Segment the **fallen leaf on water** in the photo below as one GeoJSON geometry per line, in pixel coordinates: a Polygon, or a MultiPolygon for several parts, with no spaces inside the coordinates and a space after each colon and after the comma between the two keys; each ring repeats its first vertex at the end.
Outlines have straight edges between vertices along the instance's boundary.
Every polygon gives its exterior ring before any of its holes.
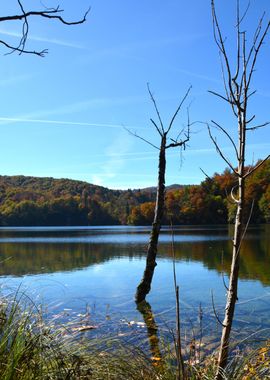
{"type": "Polygon", "coordinates": [[[85,326],[80,326],[72,328],[72,331],[77,332],[81,332],[89,330],[96,329],[97,327],[98,326],[90,325],[83,325],[85,326]]]}
{"type": "Polygon", "coordinates": [[[145,325],[145,323],[143,322],[129,321],[128,324],[129,326],[133,326],[134,325],[140,327],[144,327],[145,325]]]}
{"type": "Polygon", "coordinates": [[[157,357],[153,356],[152,358],[151,356],[151,360],[156,361],[160,361],[161,359],[161,357],[157,357]]]}

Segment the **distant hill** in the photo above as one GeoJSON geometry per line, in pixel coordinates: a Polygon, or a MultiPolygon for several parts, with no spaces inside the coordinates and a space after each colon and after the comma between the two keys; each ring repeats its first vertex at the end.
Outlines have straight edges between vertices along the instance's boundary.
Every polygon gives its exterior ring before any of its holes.
{"type": "MultiPolygon", "coordinates": [[[[169,190],[175,190],[183,188],[187,186],[188,185],[171,184],[173,185],[166,186],[166,189],[169,190]]],[[[149,192],[156,193],[156,186],[151,186],[153,187],[148,187],[140,189],[141,192],[149,192]]]]}
{"type": "MultiPolygon", "coordinates": [[[[0,176],[0,225],[9,226],[98,225],[127,224],[143,225],[152,223],[154,210],[156,187],[150,187],[142,189],[114,190],[80,181],[65,179],[20,176],[0,176]]],[[[229,202],[228,195],[236,180],[234,176],[228,169],[221,174],[214,174],[212,178],[208,178],[199,185],[190,185],[186,186],[174,184],[167,187],[166,204],[166,210],[163,223],[185,224],[226,223],[234,218],[234,206],[229,202]]],[[[248,179],[246,188],[247,206],[247,215],[254,201],[252,222],[257,223],[270,222],[270,159],[248,179]]]]}

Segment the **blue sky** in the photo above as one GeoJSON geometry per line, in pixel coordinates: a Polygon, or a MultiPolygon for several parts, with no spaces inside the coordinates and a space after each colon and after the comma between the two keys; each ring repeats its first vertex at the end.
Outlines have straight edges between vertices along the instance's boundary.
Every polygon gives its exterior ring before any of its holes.
{"type": "MultiPolygon", "coordinates": [[[[29,49],[49,49],[49,53],[44,59],[33,56],[3,55],[7,51],[1,46],[0,99],[0,174],[5,175],[26,175],[78,179],[112,188],[136,188],[156,185],[158,151],[126,132],[125,127],[158,145],[158,135],[148,119],[156,117],[147,90],[149,82],[165,122],[169,120],[189,86],[193,86],[187,105],[191,102],[190,113],[191,120],[209,121],[213,118],[234,135],[236,125],[225,103],[207,92],[209,90],[222,91],[222,80],[218,52],[213,40],[210,0],[191,0],[187,2],[176,0],[163,1],[159,0],[133,1],[84,0],[72,2],[66,0],[61,2],[67,19],[79,18],[90,4],[91,10],[86,24],[70,27],[46,20],[31,19],[28,45],[29,49]]],[[[182,156],[178,150],[168,150],[167,183],[197,184],[204,178],[201,168],[210,175],[224,170],[226,165],[217,155],[204,125],[200,124],[192,126],[191,140],[182,156]]],[[[253,86],[258,91],[250,105],[250,111],[256,113],[258,123],[270,120],[269,102],[270,98],[270,35],[268,37],[258,60],[253,86]]],[[[235,21],[235,0],[216,0],[217,10],[230,53],[235,47],[235,37],[232,32],[235,21]]],[[[264,157],[270,152],[270,126],[250,134],[248,141],[248,163],[264,157]]],[[[270,5],[268,0],[252,1],[246,22],[246,30],[253,31],[260,16],[265,9],[267,19],[270,15],[270,5]]],[[[14,22],[0,24],[0,38],[14,44],[18,40],[21,24],[14,22]]],[[[184,107],[174,126],[172,137],[176,136],[186,123],[186,112],[184,107]]],[[[0,5],[0,14],[5,15],[17,10],[17,2],[13,0],[0,5]]],[[[228,157],[232,158],[232,150],[223,136],[217,136],[228,157]]],[[[37,7],[37,1],[29,0],[24,2],[26,9],[37,7]]],[[[48,6],[57,5],[55,1],[45,1],[48,6]]]]}

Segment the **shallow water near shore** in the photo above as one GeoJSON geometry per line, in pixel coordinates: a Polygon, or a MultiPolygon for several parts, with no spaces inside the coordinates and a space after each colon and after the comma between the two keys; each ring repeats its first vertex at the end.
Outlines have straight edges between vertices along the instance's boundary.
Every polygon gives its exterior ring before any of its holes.
{"type": "MultiPolygon", "coordinates": [[[[90,227],[0,228],[0,280],[3,294],[11,294],[20,288],[19,292],[27,294],[36,304],[42,304],[44,313],[47,317],[65,325],[71,320],[79,320],[82,326],[95,326],[95,329],[83,332],[91,337],[98,334],[112,334],[125,335],[129,330],[133,333],[135,339],[147,339],[147,328],[143,317],[136,308],[134,301],[135,290],[144,270],[146,248],[151,227],[90,227]]],[[[231,238],[232,231],[225,226],[185,226],[174,228],[174,244],[177,281],[180,287],[180,297],[182,328],[183,336],[187,341],[202,334],[209,347],[214,345],[219,335],[220,328],[213,311],[212,292],[216,311],[222,320],[226,289],[223,282],[227,283],[230,266],[231,238]]],[[[270,226],[263,225],[250,228],[243,243],[238,301],[234,326],[234,338],[240,342],[244,339],[245,343],[260,341],[270,336],[270,226]]],[[[164,227],[161,234],[158,260],[151,293],[148,297],[158,330],[165,332],[175,324],[175,297],[174,293],[170,228],[164,227]]]]}

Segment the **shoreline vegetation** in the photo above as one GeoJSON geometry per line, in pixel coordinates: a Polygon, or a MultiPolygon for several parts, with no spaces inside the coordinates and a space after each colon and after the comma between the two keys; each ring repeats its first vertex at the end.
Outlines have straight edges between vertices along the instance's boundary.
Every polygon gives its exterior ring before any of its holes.
{"type": "MultiPolygon", "coordinates": [[[[139,344],[129,344],[129,339],[127,335],[124,340],[121,333],[111,337],[101,336],[94,336],[90,339],[84,333],[96,327],[91,325],[81,327],[81,321],[75,320],[62,324],[56,320],[47,321],[43,314],[42,307],[35,305],[19,288],[14,297],[2,298],[1,303],[0,333],[1,337],[0,348],[0,380],[28,380],[32,379],[53,380],[73,379],[114,380],[128,379],[135,380],[174,380],[177,372],[177,363],[174,344],[168,344],[159,334],[151,309],[143,316],[147,330],[150,350],[150,354],[144,351],[139,344]]],[[[256,349],[247,348],[245,352],[235,349],[224,372],[224,379],[245,380],[270,378],[270,345],[267,341],[263,346],[256,349]]],[[[186,347],[184,356],[187,380],[214,379],[217,363],[213,352],[204,356],[201,349],[203,338],[199,338],[186,347]]]]}
{"type": "MultiPolygon", "coordinates": [[[[65,179],[41,178],[18,176],[0,176],[0,227],[43,226],[152,225],[152,229],[143,280],[137,289],[136,304],[143,317],[150,350],[132,344],[132,340],[124,339],[121,332],[112,337],[100,334],[84,335],[86,331],[96,330],[96,325],[78,325],[78,321],[72,321],[63,326],[60,320],[49,319],[43,311],[44,305],[35,305],[27,294],[17,288],[15,295],[1,298],[0,305],[0,380],[7,380],[61,380],[75,379],[194,380],[205,379],[228,380],[270,379],[270,348],[269,337],[265,336],[261,348],[252,349],[257,331],[248,336],[233,351],[231,331],[236,320],[235,309],[238,299],[238,287],[242,245],[249,224],[270,223],[270,154],[254,165],[246,167],[247,135],[268,125],[270,123],[253,124],[257,111],[249,113],[250,98],[256,93],[252,84],[258,57],[270,29],[270,22],[265,20],[265,11],[259,19],[250,40],[250,25],[245,22],[250,3],[241,12],[240,1],[236,0],[236,28],[237,46],[228,45],[216,11],[215,0],[211,0],[213,37],[220,56],[223,82],[223,92],[208,90],[212,94],[225,101],[231,110],[236,122],[236,130],[223,127],[223,122],[215,121],[215,111],[210,123],[198,122],[207,125],[209,136],[219,156],[229,168],[222,173],[208,177],[199,185],[173,185],[165,191],[166,148],[184,147],[189,138],[189,115],[188,111],[188,130],[183,129],[175,139],[167,138],[181,105],[189,93],[189,89],[173,116],[166,130],[163,124],[157,104],[149,88],[149,94],[153,102],[160,125],[150,119],[162,139],[159,147],[135,133],[131,133],[159,151],[159,178],[157,188],[113,190],[83,182],[65,179]],[[160,225],[222,225],[233,222],[234,228],[231,251],[231,266],[228,286],[223,282],[227,294],[223,322],[219,319],[212,294],[212,305],[216,324],[222,326],[222,331],[219,348],[213,347],[208,355],[199,354],[203,343],[207,346],[202,337],[189,339],[182,351],[180,324],[179,288],[176,281],[175,265],[173,270],[175,292],[176,326],[171,331],[173,344],[159,348],[163,336],[158,329],[149,303],[144,310],[140,308],[150,290],[156,261],[160,225]],[[230,155],[211,132],[217,129],[230,144],[230,155]],[[180,136],[183,131],[185,138],[182,142],[180,136]],[[241,345],[244,341],[249,345],[245,348],[241,345]]],[[[84,24],[91,8],[78,18],[66,19],[61,7],[43,7],[39,10],[24,10],[23,0],[17,0],[19,11],[0,17],[0,22],[21,22],[22,30],[17,44],[11,44],[5,38],[0,42],[9,54],[14,53],[44,57],[48,50],[27,48],[31,19],[53,20],[68,26],[84,24]]],[[[63,121],[32,119],[33,123],[67,124],[63,121]]],[[[34,39],[52,42],[67,47],[79,47],[71,44],[39,38],[34,39]]],[[[74,125],[103,126],[99,124],[67,122],[74,125]]],[[[2,118],[7,121],[27,122],[23,119],[2,118]]],[[[54,115],[54,111],[42,113],[40,117],[54,115]]],[[[172,230],[172,256],[175,261],[173,234],[172,230]]],[[[198,78],[209,79],[209,75],[197,75],[198,78]]],[[[13,33],[3,33],[11,37],[18,36],[13,33]]],[[[53,79],[56,75],[49,75],[45,77],[53,79]]],[[[103,124],[112,128],[117,125],[103,124]]]]}
{"type": "MultiPolygon", "coordinates": [[[[46,226],[125,225],[151,225],[154,213],[156,188],[114,190],[80,181],[65,179],[42,178],[22,176],[0,176],[0,226],[46,226]]],[[[227,168],[222,174],[215,173],[212,177],[208,177],[199,185],[173,185],[168,187],[166,191],[165,212],[162,224],[184,224],[188,225],[197,224],[225,224],[233,222],[235,213],[235,206],[230,201],[230,192],[236,182],[235,174],[227,168]]],[[[257,169],[247,180],[246,189],[246,207],[247,213],[253,207],[250,224],[270,223],[270,159],[257,169]]],[[[251,170],[252,166],[245,169],[251,170]]]]}

